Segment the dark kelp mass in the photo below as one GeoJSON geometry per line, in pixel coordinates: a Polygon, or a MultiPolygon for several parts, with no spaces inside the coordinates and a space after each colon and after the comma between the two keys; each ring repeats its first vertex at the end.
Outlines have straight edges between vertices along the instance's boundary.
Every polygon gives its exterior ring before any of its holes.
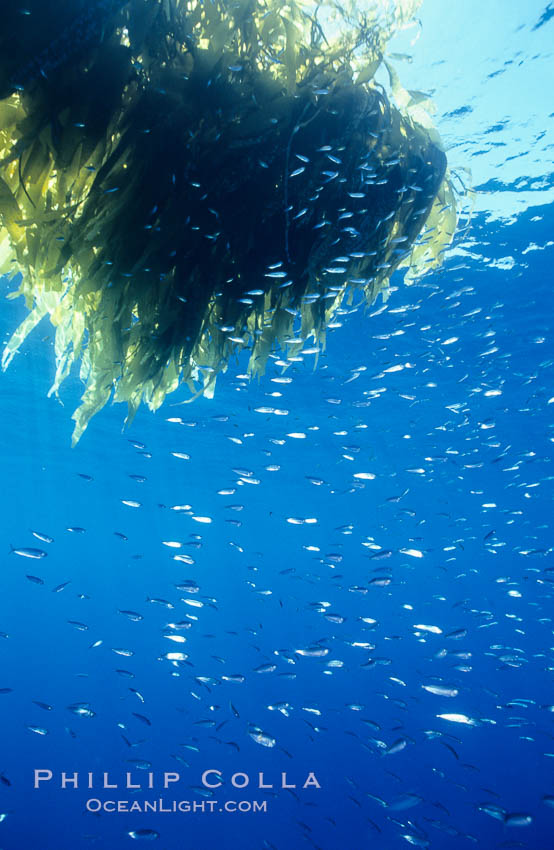
{"type": "Polygon", "coordinates": [[[3,351],[5,367],[32,328],[47,314],[55,327],[56,377],[51,392],[55,393],[77,359],[86,388],[76,418],[75,441],[108,398],[128,402],[130,418],[143,400],[154,410],[184,380],[193,394],[208,393],[234,351],[250,347],[250,373],[260,374],[271,351],[278,346],[296,355],[309,336],[323,344],[325,329],[350,290],[359,287],[370,303],[387,285],[393,271],[403,264],[413,278],[437,263],[452,237],[456,216],[443,150],[417,94],[404,91],[383,52],[393,32],[411,21],[418,4],[412,0],[340,6],[276,0],[146,0],[82,2],[58,0],[30,0],[24,8],[10,0],[2,11],[4,25],[0,44],[0,272],[23,275],[20,288],[30,312],[3,351]],[[382,62],[389,71],[393,99],[373,79],[382,62]]]}

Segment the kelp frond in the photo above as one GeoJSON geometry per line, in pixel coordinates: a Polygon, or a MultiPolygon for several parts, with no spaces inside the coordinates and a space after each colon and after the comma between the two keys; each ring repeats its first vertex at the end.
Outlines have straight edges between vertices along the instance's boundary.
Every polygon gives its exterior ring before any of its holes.
{"type": "Polygon", "coordinates": [[[6,4],[11,37],[0,36],[0,234],[0,272],[23,275],[20,290],[31,312],[4,348],[4,368],[35,325],[46,315],[55,327],[56,376],[51,391],[55,394],[77,360],[86,389],[75,416],[74,442],[80,438],[90,419],[110,399],[127,402],[130,419],[143,401],[154,411],[184,381],[192,394],[212,394],[215,380],[235,351],[250,348],[250,373],[262,374],[269,352],[312,338],[323,345],[326,329],[349,290],[358,287],[371,302],[401,264],[412,278],[439,264],[455,228],[456,211],[444,154],[423,99],[403,90],[390,65],[392,100],[373,81],[391,35],[413,20],[420,2],[405,0],[364,4],[270,0],[101,0],[95,3],[32,0],[27,16],[16,15],[17,2],[6,4]]]}

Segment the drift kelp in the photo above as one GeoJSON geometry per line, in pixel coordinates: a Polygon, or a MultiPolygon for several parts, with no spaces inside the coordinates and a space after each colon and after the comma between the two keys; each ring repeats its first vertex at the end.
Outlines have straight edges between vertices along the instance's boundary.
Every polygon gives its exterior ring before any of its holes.
{"type": "Polygon", "coordinates": [[[359,287],[371,303],[401,263],[413,278],[438,262],[454,231],[455,211],[440,143],[427,118],[415,114],[414,99],[393,83],[399,109],[373,80],[389,37],[412,18],[417,2],[376,3],[363,7],[271,2],[193,2],[142,0],[100,2],[91,6],[36,0],[23,13],[14,5],[10,20],[22,50],[0,53],[0,239],[1,271],[23,274],[20,289],[31,312],[6,346],[2,364],[7,365],[31,329],[46,315],[57,329],[55,393],[77,359],[87,388],[75,416],[75,441],[108,398],[128,402],[130,418],[144,399],[153,410],[184,380],[193,393],[211,394],[216,377],[236,349],[250,347],[250,372],[260,374],[274,346],[298,352],[308,336],[323,344],[325,330],[349,289],[359,287]]]}

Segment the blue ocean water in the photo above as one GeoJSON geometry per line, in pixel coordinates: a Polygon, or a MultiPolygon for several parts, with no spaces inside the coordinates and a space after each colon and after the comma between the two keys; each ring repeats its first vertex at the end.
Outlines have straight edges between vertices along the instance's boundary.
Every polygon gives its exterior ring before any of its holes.
{"type": "MultiPolygon", "coordinates": [[[[551,849],[554,819],[554,734],[552,588],[552,366],[552,121],[546,101],[544,69],[552,68],[548,6],[491,3],[479,19],[473,1],[451,12],[451,33],[471,24],[473,63],[442,34],[438,2],[425,2],[417,61],[407,69],[422,89],[435,80],[436,122],[448,145],[451,167],[472,169],[477,198],[471,222],[464,221],[442,269],[408,288],[396,277],[390,299],[367,308],[354,301],[329,332],[325,351],[283,368],[273,362],[260,382],[246,379],[246,361],[239,357],[218,380],[215,397],[184,404],[177,393],[154,415],[143,409],[123,432],[124,407],[110,406],[93,420],[77,448],[71,449],[71,417],[82,390],[77,376],[72,377],[57,400],[45,396],[55,374],[51,326],[41,324],[2,377],[3,517],[4,561],[0,619],[1,804],[0,847],[67,850],[125,847],[149,839],[165,850],[250,850],[312,847],[333,850],[406,847],[551,849]],[[188,801],[197,811],[128,811],[158,801],[188,801]],[[9,551],[30,546],[48,554],[35,560],[9,551]],[[79,784],[62,788],[62,772],[79,784]],[[164,774],[180,774],[165,789],[164,774]]],[[[20,301],[7,301],[1,314],[3,340],[26,314],[20,301]]]]}

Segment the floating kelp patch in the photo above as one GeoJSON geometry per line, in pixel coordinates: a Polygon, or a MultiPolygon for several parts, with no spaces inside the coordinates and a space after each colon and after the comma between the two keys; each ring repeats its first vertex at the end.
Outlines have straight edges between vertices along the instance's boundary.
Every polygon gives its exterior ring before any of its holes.
{"type": "Polygon", "coordinates": [[[273,347],[297,352],[309,336],[322,344],[327,326],[350,288],[360,288],[370,303],[387,285],[392,272],[404,263],[412,278],[438,263],[455,227],[454,202],[438,137],[416,99],[402,89],[388,66],[397,107],[373,79],[391,34],[413,19],[416,0],[338,6],[328,0],[317,4],[276,0],[129,0],[66,3],[59,0],[33,0],[25,5],[8,0],[0,49],[0,271],[23,276],[19,290],[31,311],[4,349],[4,368],[33,327],[46,315],[55,327],[56,375],[51,392],[56,392],[76,360],[87,388],[75,416],[74,441],[78,440],[91,417],[110,399],[128,402],[130,418],[143,400],[154,410],[184,381],[193,393],[211,395],[217,374],[225,369],[232,352],[249,347],[251,374],[260,374],[273,347]]]}

